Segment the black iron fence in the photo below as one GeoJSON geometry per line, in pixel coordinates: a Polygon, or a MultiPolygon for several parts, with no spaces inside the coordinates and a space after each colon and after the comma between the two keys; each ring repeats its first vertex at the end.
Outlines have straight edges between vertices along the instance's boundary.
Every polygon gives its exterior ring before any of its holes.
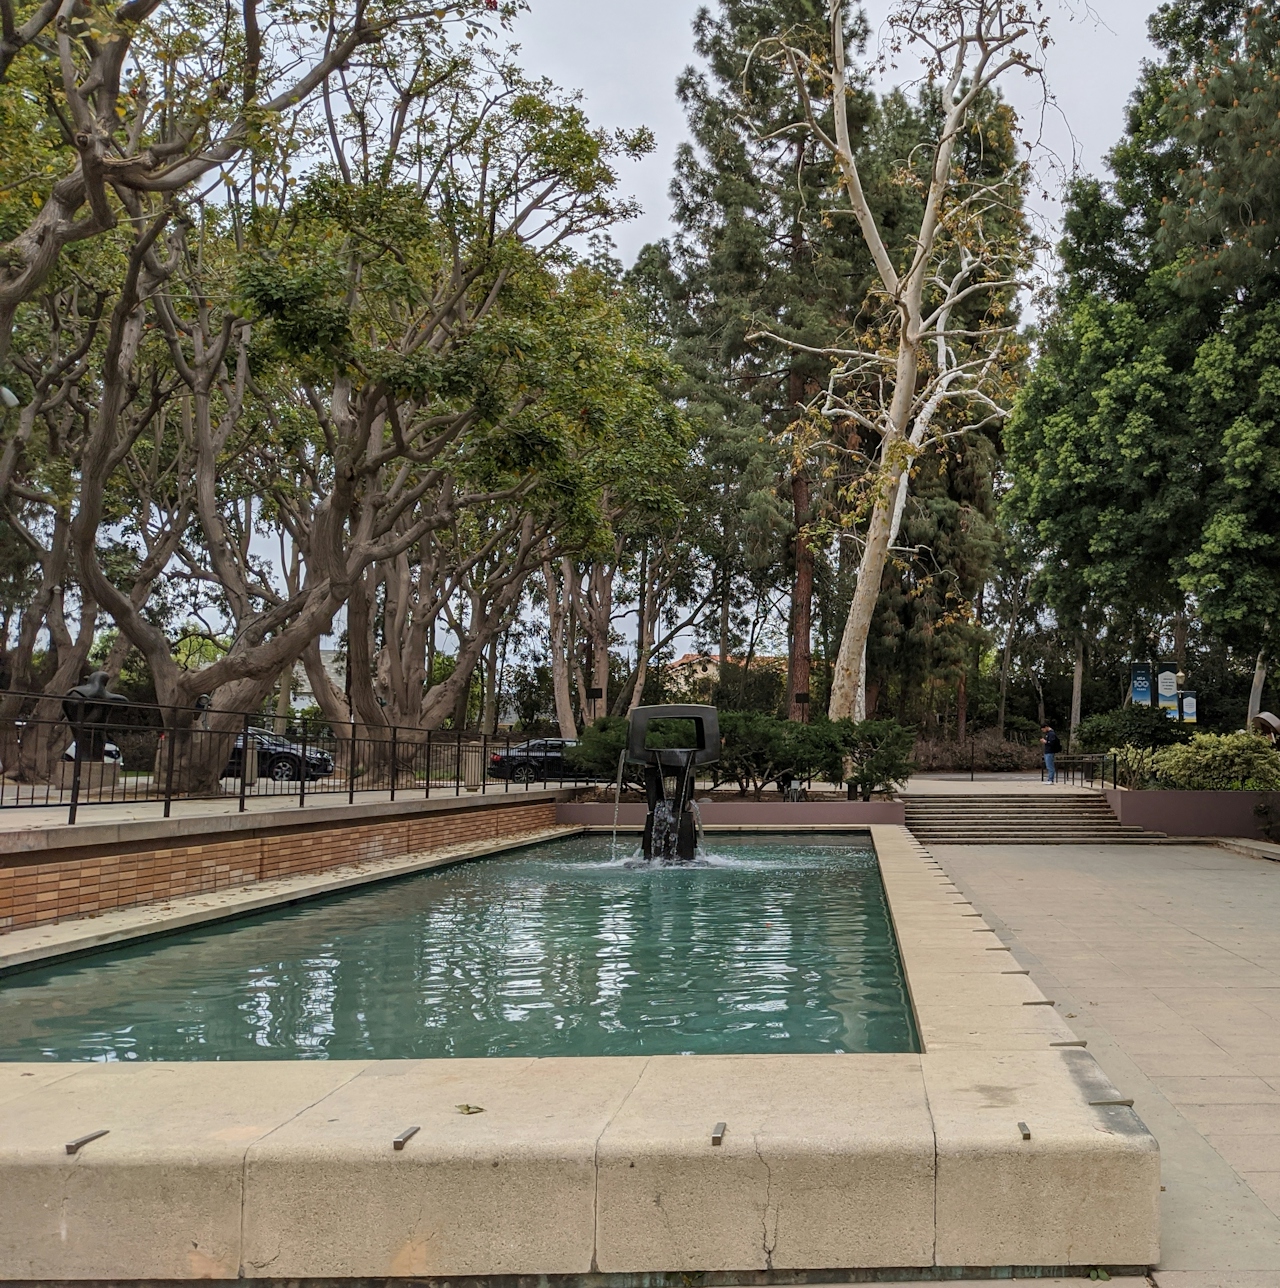
{"type": "MultiPolygon", "coordinates": [[[[1100,791],[1117,787],[1120,774],[1119,758],[1113,753],[1102,753],[1069,755],[1060,753],[1055,756],[1055,779],[1059,784],[1092,788],[1100,791]]],[[[1041,782],[1045,781],[1047,776],[1046,768],[1041,765],[1041,782]]]]}
{"type": "Polygon", "coordinates": [[[294,720],[279,730],[273,717],[253,713],[129,703],[108,708],[37,695],[1,694],[0,717],[0,808],[65,807],[73,824],[80,808],[99,804],[162,803],[167,818],[174,800],[234,800],[241,811],[262,798],[277,798],[303,807],[315,797],[355,799],[356,793],[381,792],[391,799],[529,790],[536,786],[566,786],[597,781],[594,775],[576,766],[562,741],[388,726],[383,728],[294,720]]]}

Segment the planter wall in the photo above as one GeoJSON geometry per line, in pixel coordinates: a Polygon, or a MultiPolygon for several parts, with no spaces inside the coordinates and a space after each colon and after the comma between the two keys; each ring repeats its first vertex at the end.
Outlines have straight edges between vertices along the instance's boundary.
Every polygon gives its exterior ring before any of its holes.
{"type": "MultiPolygon", "coordinates": [[[[791,827],[802,828],[825,827],[868,827],[874,824],[905,824],[905,807],[901,801],[833,801],[803,802],[734,800],[701,802],[698,807],[705,827],[791,827]]],[[[557,806],[556,823],[608,828],[614,823],[614,805],[607,803],[562,802],[557,806]]],[[[618,807],[618,824],[621,828],[638,829],[643,827],[647,808],[642,803],[628,802],[618,807]]]]}
{"type": "Polygon", "coordinates": [[[1105,794],[1113,811],[1123,825],[1134,825],[1176,836],[1214,836],[1264,839],[1256,809],[1270,797],[1280,808],[1280,794],[1249,791],[1185,791],[1167,790],[1127,791],[1107,790],[1105,794]]]}

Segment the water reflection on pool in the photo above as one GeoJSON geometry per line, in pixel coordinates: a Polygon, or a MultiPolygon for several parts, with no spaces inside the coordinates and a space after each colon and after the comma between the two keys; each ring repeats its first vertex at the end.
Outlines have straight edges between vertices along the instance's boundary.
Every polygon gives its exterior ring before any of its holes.
{"type": "Polygon", "coordinates": [[[651,869],[612,851],[608,837],[553,842],[0,980],[0,1060],[389,1058],[707,1053],[901,1052],[919,1048],[875,855],[866,841],[832,837],[710,839],[711,854],[690,868],[651,869]]]}

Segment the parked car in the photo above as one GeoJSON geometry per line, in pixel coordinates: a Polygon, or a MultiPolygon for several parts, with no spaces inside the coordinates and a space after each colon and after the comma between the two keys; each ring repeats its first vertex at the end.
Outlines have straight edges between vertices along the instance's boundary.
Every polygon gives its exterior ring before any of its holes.
{"type": "MultiPolygon", "coordinates": [[[[106,763],[115,763],[123,767],[121,750],[117,744],[109,740],[103,744],[102,761],[106,763]]],[[[76,755],[76,742],[74,739],[64,752],[62,757],[63,761],[74,762],[76,755]]]]}
{"type": "MultiPolygon", "coordinates": [[[[248,734],[257,748],[259,776],[281,782],[300,780],[304,753],[303,746],[269,730],[251,727],[248,734]]],[[[305,753],[308,781],[332,775],[334,767],[332,755],[320,748],[306,746],[305,753]]],[[[238,736],[222,773],[221,778],[240,778],[244,744],[243,733],[238,736]]]]}
{"type": "Polygon", "coordinates": [[[507,751],[490,755],[489,776],[493,778],[507,778],[516,783],[543,782],[562,779],[579,780],[593,776],[566,760],[566,753],[578,745],[575,740],[553,739],[537,739],[513,746],[507,751]]]}

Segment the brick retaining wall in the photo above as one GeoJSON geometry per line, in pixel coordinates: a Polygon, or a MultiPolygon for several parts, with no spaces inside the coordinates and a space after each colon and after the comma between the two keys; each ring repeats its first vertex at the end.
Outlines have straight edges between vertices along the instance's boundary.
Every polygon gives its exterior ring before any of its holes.
{"type": "Polygon", "coordinates": [[[239,887],[274,878],[322,871],[358,862],[385,859],[457,845],[536,832],[556,825],[556,801],[545,800],[415,814],[354,823],[329,822],[254,828],[246,835],[183,836],[180,844],[79,846],[50,861],[24,861],[22,855],[0,854],[0,933],[152,902],[239,887]]]}

